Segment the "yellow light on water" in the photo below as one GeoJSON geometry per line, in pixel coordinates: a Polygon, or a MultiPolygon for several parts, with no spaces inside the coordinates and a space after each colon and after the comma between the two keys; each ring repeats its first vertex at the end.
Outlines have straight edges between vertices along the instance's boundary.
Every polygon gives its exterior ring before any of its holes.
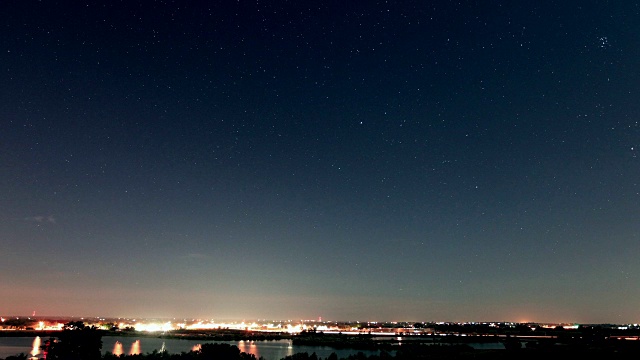
{"type": "Polygon", "coordinates": [[[119,356],[123,354],[123,346],[121,342],[117,341],[116,341],[112,352],[114,355],[119,356]]]}
{"type": "Polygon", "coordinates": [[[38,335],[34,340],[32,344],[32,348],[31,355],[32,357],[36,357],[40,353],[41,339],[38,335]]]}
{"type": "Polygon", "coordinates": [[[136,341],[132,343],[130,351],[130,355],[138,355],[141,353],[140,344],[140,340],[136,340],[136,341]]]}

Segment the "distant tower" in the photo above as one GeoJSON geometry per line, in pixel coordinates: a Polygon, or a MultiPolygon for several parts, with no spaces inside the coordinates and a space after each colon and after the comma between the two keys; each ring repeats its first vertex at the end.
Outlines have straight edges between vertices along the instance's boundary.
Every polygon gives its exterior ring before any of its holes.
{"type": "Polygon", "coordinates": [[[322,322],[322,318],[320,315],[318,318],[318,322],[322,322]]]}

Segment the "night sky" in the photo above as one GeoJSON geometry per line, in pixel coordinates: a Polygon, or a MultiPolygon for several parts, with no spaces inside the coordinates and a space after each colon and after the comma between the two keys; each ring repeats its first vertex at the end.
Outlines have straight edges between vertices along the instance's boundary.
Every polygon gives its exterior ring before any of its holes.
{"type": "Polygon", "coordinates": [[[1,1],[0,7],[0,314],[42,315],[299,319],[445,321],[640,322],[640,4],[636,1],[150,1],[24,1],[1,1]]]}

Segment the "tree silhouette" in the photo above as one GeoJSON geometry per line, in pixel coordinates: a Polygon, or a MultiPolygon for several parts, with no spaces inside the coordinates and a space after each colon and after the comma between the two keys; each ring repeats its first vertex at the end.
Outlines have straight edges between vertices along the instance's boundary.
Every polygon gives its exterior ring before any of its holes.
{"type": "Polygon", "coordinates": [[[102,340],[102,331],[95,327],[87,327],[81,322],[71,322],[64,325],[64,329],[57,337],[53,337],[46,341],[43,347],[47,360],[97,360],[101,358],[102,340]]]}

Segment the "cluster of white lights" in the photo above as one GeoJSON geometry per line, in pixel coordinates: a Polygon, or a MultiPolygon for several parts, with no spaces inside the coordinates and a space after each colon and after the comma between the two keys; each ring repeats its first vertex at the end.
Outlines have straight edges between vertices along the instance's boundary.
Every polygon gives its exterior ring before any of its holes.
{"type": "MultiPolygon", "coordinates": [[[[163,332],[180,329],[195,330],[206,330],[223,329],[259,331],[283,331],[294,334],[309,329],[309,326],[303,324],[295,325],[287,324],[284,328],[282,324],[259,324],[255,322],[251,323],[247,323],[243,322],[239,323],[227,323],[205,322],[199,322],[187,325],[186,323],[178,323],[174,324],[170,322],[160,323],[145,323],[137,322],[132,326],[136,331],[147,332],[163,332]]],[[[326,326],[322,326],[317,329],[322,331],[330,329],[326,326]]],[[[126,327],[127,325],[123,323],[119,323],[120,328],[126,327]]]]}
{"type": "Polygon", "coordinates": [[[172,326],[171,322],[168,322],[164,323],[148,323],[150,324],[136,323],[134,327],[136,331],[155,332],[164,332],[172,330],[176,329],[174,328],[176,327],[172,326]]]}

